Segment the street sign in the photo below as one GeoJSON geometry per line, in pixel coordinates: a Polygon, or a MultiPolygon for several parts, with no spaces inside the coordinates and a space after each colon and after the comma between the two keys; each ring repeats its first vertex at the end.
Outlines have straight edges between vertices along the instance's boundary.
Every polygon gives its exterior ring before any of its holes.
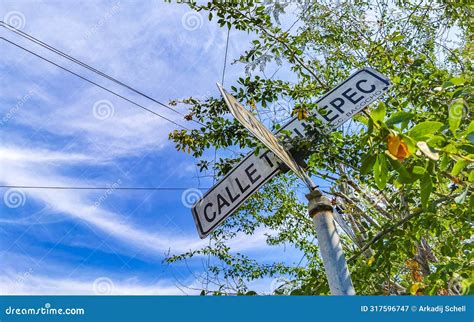
{"type": "MultiPolygon", "coordinates": [[[[231,214],[256,191],[280,171],[280,160],[273,152],[266,150],[257,154],[253,152],[249,154],[212,187],[192,208],[192,212],[200,237],[204,238],[211,232],[227,217],[231,214]]],[[[327,93],[317,101],[318,106],[326,112],[316,115],[326,126],[325,132],[332,131],[386,92],[390,84],[389,79],[371,68],[363,68],[352,75],[345,81],[327,93]]],[[[286,130],[291,133],[290,137],[305,137],[305,126],[304,121],[293,118],[279,130],[286,130]]]]}
{"type": "Polygon", "coordinates": [[[269,130],[250,112],[241,105],[231,94],[227,93],[223,87],[219,84],[217,85],[229,109],[235,118],[245,127],[262,143],[271,151],[300,178],[311,187],[311,181],[300,165],[296,163],[292,156],[283,146],[275,135],[269,130]]]}

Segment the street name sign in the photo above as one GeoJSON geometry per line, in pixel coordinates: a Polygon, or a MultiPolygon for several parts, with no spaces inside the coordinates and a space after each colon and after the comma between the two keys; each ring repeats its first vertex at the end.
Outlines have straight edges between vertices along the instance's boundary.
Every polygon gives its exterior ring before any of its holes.
{"type": "MultiPolygon", "coordinates": [[[[250,153],[222,178],[193,205],[192,212],[200,238],[204,238],[208,235],[226,218],[231,214],[244,202],[264,184],[281,171],[279,166],[282,161],[295,162],[290,154],[288,160],[282,151],[264,150],[258,154],[250,153]],[[280,160],[279,156],[285,157],[280,160]]],[[[323,131],[330,132],[341,125],[385,93],[390,85],[389,78],[370,68],[364,68],[352,74],[349,78],[327,93],[316,102],[323,113],[316,113],[316,117],[326,125],[323,131]]],[[[305,122],[294,118],[279,130],[285,130],[291,133],[290,137],[305,136],[305,122]]],[[[239,117],[256,131],[252,133],[258,138],[263,135],[270,145],[277,143],[270,136],[248,117],[247,113],[240,111],[239,117]]],[[[237,109],[233,104],[237,103],[225,95],[224,98],[227,104],[237,109]]],[[[294,173],[298,174],[300,167],[295,163],[298,167],[294,173]]]]}
{"type": "Polygon", "coordinates": [[[271,151],[298,176],[307,183],[311,181],[300,165],[296,163],[292,156],[283,146],[275,135],[269,130],[249,111],[242,106],[231,94],[227,93],[223,87],[219,84],[217,85],[226,103],[234,117],[245,127],[262,143],[271,151]]]}

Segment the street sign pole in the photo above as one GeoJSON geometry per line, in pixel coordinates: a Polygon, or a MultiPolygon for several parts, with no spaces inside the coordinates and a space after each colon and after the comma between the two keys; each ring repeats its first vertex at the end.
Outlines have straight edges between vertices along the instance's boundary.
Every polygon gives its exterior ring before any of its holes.
{"type": "Polygon", "coordinates": [[[316,188],[306,195],[308,202],[308,212],[313,221],[315,227],[318,243],[330,290],[332,295],[356,295],[347,265],[342,247],[336,227],[334,223],[333,212],[333,208],[330,201],[322,195],[319,189],[316,188]]]}
{"type": "Polygon", "coordinates": [[[233,96],[228,93],[218,84],[219,89],[229,109],[236,119],[245,127],[261,142],[279,158],[282,162],[305,182],[309,190],[307,197],[309,201],[309,213],[312,218],[315,226],[319,247],[330,289],[332,295],[354,295],[355,293],[338,234],[334,222],[332,205],[327,198],[323,197],[320,191],[302,167],[297,163],[293,157],[282,145],[278,138],[256,119],[254,115],[242,106],[233,96]]]}
{"type": "MultiPolygon", "coordinates": [[[[231,95],[218,85],[220,91],[231,113],[257,139],[266,146],[268,150],[258,154],[251,154],[246,157],[237,165],[193,206],[192,211],[200,237],[204,238],[218,226],[225,218],[231,214],[258,189],[281,170],[280,164],[285,165],[306,183],[310,191],[307,196],[309,215],[313,218],[320,251],[329,285],[332,295],[354,295],[355,292],[334,221],[332,204],[323,196],[304,169],[293,157],[275,134],[269,131],[251,112],[247,110],[231,95]]],[[[325,125],[321,133],[327,133],[335,129],[385,93],[391,83],[385,76],[369,68],[364,68],[355,73],[316,102],[322,108],[323,113],[316,112],[315,116],[325,125]]],[[[295,118],[282,128],[290,132],[290,136],[296,135],[304,137],[305,129],[304,123],[295,118]]]]}

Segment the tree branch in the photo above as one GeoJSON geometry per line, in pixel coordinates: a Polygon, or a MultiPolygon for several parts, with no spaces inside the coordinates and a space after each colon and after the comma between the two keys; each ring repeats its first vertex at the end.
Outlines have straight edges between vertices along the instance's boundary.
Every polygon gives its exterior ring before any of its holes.
{"type": "MultiPolygon", "coordinates": [[[[388,234],[392,232],[409,220],[422,213],[424,209],[420,208],[415,211],[409,215],[403,218],[394,224],[386,228],[373,237],[372,239],[355,254],[349,258],[348,263],[352,262],[359,257],[362,253],[368,249],[375,243],[383,237],[388,234]]],[[[451,199],[451,197],[444,197],[434,202],[435,206],[436,205],[445,201],[451,199]]]]}

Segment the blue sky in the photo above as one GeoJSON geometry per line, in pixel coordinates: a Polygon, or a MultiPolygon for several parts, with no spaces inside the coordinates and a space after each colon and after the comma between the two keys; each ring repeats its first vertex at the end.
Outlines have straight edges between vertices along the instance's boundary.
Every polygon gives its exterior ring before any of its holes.
{"type": "MultiPolygon", "coordinates": [[[[162,263],[166,253],[178,254],[207,244],[208,240],[199,240],[190,211],[183,201],[182,191],[117,191],[113,187],[182,187],[205,190],[213,184],[211,178],[197,178],[196,160],[184,153],[178,152],[167,138],[169,131],[179,128],[18,48],[0,39],[0,161],[0,181],[2,185],[63,186],[90,186],[111,187],[109,191],[70,191],[15,189],[0,188],[0,294],[193,294],[201,284],[199,276],[205,273],[206,259],[199,258],[191,262],[169,265],[162,263]]],[[[191,11],[186,5],[166,4],[159,1],[86,1],[73,4],[63,1],[0,1],[0,18],[25,32],[164,102],[178,98],[218,95],[215,82],[221,80],[227,32],[203,15],[191,11]]],[[[16,35],[9,30],[0,27],[0,36],[41,55],[185,126],[193,127],[180,116],[16,35]]],[[[299,262],[300,256],[294,250],[266,246],[263,230],[250,237],[239,237],[230,243],[231,249],[267,261],[286,259],[290,262],[299,262]]],[[[231,30],[225,84],[227,88],[244,74],[244,66],[230,63],[247,47],[253,35],[231,30]]],[[[255,289],[271,292],[272,279],[254,282],[255,289]]],[[[282,67],[276,77],[291,77],[282,67]]],[[[270,65],[266,73],[271,74],[277,69],[270,65]]]]}

